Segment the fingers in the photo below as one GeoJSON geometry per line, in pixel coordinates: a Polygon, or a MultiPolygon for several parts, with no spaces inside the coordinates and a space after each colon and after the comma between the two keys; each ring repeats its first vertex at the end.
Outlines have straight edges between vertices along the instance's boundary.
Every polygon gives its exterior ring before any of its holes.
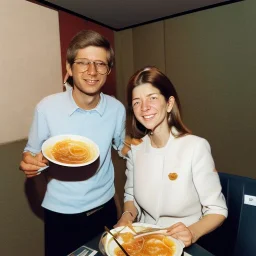
{"type": "Polygon", "coordinates": [[[130,146],[128,146],[125,144],[121,151],[122,155],[125,156],[126,156],[129,150],[130,150],[130,146]]]}
{"type": "Polygon", "coordinates": [[[122,216],[114,227],[115,228],[121,226],[132,226],[132,221],[128,219],[125,218],[125,216],[122,216]]]}
{"type": "Polygon", "coordinates": [[[24,172],[25,175],[29,178],[36,176],[40,174],[40,172],[38,172],[38,168],[39,169],[41,168],[36,165],[28,164],[23,161],[21,161],[20,166],[20,170],[24,172]]]}
{"type": "Polygon", "coordinates": [[[173,233],[172,237],[183,242],[186,247],[190,246],[192,243],[192,239],[189,233],[187,232],[182,232],[174,234],[173,233]]]}
{"type": "Polygon", "coordinates": [[[20,164],[19,169],[24,172],[25,175],[29,178],[39,175],[42,172],[38,172],[39,169],[43,167],[46,167],[48,163],[47,159],[44,158],[41,152],[34,156],[31,155],[30,152],[26,152],[24,153],[23,154],[23,159],[20,164]]]}
{"type": "Polygon", "coordinates": [[[179,222],[168,228],[167,231],[168,235],[169,235],[175,238],[180,240],[184,243],[186,247],[190,245],[191,245],[193,236],[192,237],[192,233],[190,231],[183,223],[179,222]]]}
{"type": "Polygon", "coordinates": [[[119,220],[115,226],[114,224],[114,228],[116,228],[122,226],[127,226],[131,223],[128,221],[123,221],[119,220]]]}
{"type": "Polygon", "coordinates": [[[34,169],[35,170],[37,170],[42,167],[45,167],[48,162],[47,159],[46,160],[41,152],[36,155],[37,156],[32,156],[29,152],[25,152],[23,156],[23,161],[24,163],[22,167],[24,168],[23,170],[34,170],[32,169],[32,166],[36,166],[38,168],[34,169]],[[26,165],[27,163],[27,167],[26,165]]]}
{"type": "Polygon", "coordinates": [[[179,222],[173,225],[167,229],[167,233],[170,235],[172,235],[185,229],[186,227],[183,223],[179,222]]]}
{"type": "Polygon", "coordinates": [[[49,163],[47,159],[43,156],[42,152],[38,153],[34,158],[37,162],[35,162],[35,166],[36,165],[43,167],[47,165],[49,163]]]}

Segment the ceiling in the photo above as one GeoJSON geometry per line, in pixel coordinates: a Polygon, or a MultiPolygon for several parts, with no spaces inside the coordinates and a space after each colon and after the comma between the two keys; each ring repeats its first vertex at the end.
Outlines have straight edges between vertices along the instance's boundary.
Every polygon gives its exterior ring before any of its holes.
{"type": "Polygon", "coordinates": [[[217,7],[239,1],[237,0],[230,1],[224,0],[52,0],[42,1],[38,1],[56,8],[67,11],[90,20],[117,31],[136,26],[167,18],[175,17],[181,15],[210,8],[217,7]]]}

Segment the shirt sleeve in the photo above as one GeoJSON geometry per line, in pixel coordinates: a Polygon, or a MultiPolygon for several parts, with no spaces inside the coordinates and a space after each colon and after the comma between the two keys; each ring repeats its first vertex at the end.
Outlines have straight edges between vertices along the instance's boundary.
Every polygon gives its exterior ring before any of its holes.
{"type": "Polygon", "coordinates": [[[124,202],[129,201],[134,201],[133,184],[133,163],[132,150],[128,151],[126,158],[126,169],[125,173],[127,178],[126,181],[124,189],[125,190],[124,195],[124,202]]]}
{"type": "Polygon", "coordinates": [[[114,149],[118,151],[119,156],[123,157],[121,151],[124,145],[125,135],[125,127],[126,117],[126,113],[125,109],[123,105],[120,105],[123,107],[120,107],[116,117],[116,127],[114,135],[112,144],[114,149]]]}
{"type": "Polygon", "coordinates": [[[33,119],[28,138],[28,141],[26,146],[24,150],[24,152],[27,151],[31,152],[35,154],[39,153],[41,150],[42,145],[45,140],[49,138],[49,130],[46,119],[43,113],[38,110],[38,108],[35,109],[35,110],[33,119]]]}
{"type": "Polygon", "coordinates": [[[209,143],[205,139],[201,139],[194,149],[192,164],[193,180],[201,202],[202,206],[202,211],[203,215],[214,214],[219,214],[224,215],[226,218],[228,214],[228,210],[227,208],[225,199],[222,193],[222,189],[217,171],[216,172],[214,162],[213,160],[209,143]]]}

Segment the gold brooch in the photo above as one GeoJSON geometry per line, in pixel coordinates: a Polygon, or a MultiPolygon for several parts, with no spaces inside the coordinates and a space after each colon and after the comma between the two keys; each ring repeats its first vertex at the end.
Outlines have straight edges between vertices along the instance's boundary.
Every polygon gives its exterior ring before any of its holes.
{"type": "Polygon", "coordinates": [[[176,173],[169,173],[168,176],[170,180],[176,180],[178,178],[178,174],[176,173]]]}

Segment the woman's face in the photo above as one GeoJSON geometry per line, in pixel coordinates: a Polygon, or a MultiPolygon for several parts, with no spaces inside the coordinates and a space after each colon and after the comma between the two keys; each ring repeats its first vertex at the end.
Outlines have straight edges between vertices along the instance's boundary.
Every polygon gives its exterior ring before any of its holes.
{"type": "Polygon", "coordinates": [[[148,129],[153,131],[162,130],[162,128],[168,128],[167,113],[170,112],[174,103],[174,98],[170,97],[169,101],[167,103],[164,97],[157,88],[148,83],[137,86],[133,89],[132,96],[132,105],[135,117],[144,127],[148,129]]]}

